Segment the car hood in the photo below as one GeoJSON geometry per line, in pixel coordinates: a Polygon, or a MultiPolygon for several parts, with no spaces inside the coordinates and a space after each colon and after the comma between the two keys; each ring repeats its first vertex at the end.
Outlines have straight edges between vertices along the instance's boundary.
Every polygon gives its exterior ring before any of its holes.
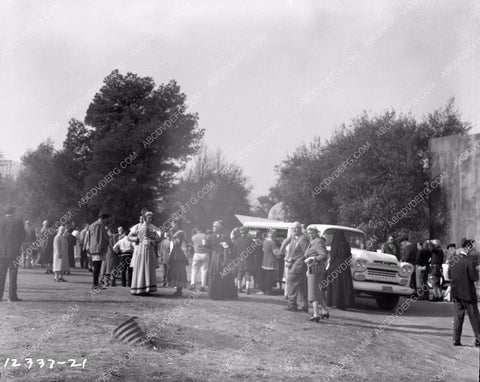
{"type": "Polygon", "coordinates": [[[387,264],[393,264],[398,265],[399,263],[397,259],[394,255],[382,253],[375,252],[371,251],[352,248],[351,250],[353,259],[356,260],[360,259],[364,259],[371,263],[375,262],[379,262],[387,264]]]}

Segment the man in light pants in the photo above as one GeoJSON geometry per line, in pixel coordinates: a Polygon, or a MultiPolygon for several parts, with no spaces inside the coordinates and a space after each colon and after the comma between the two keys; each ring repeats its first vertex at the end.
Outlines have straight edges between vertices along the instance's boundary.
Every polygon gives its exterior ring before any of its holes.
{"type": "Polygon", "coordinates": [[[195,284],[197,275],[200,270],[201,278],[201,286],[200,291],[205,291],[207,276],[208,265],[210,256],[211,247],[208,236],[199,229],[197,229],[197,233],[192,237],[192,240],[194,248],[194,254],[192,262],[191,279],[191,285],[190,289],[195,291],[196,287],[195,284]]]}

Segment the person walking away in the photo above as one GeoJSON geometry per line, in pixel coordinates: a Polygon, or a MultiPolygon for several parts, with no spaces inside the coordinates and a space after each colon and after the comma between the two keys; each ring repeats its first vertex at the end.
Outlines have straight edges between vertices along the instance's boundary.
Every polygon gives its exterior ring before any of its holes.
{"type": "Polygon", "coordinates": [[[267,236],[263,244],[263,259],[262,266],[264,277],[263,289],[256,294],[263,295],[272,295],[272,289],[274,285],[277,273],[278,268],[278,264],[277,259],[280,253],[280,249],[275,241],[276,237],[276,230],[271,230],[267,232],[267,236]]]}
{"type": "Polygon", "coordinates": [[[258,229],[253,240],[254,240],[256,244],[254,248],[254,253],[252,254],[255,260],[255,266],[253,278],[254,278],[254,288],[260,291],[264,290],[264,270],[262,266],[264,253],[263,248],[263,244],[264,240],[262,232],[258,229]]]}
{"type": "Polygon", "coordinates": [[[34,227],[31,224],[29,220],[25,220],[25,239],[22,245],[22,252],[23,268],[31,269],[33,264],[33,258],[32,254],[33,250],[33,244],[36,240],[36,235],[34,227]]]}
{"type": "Polygon", "coordinates": [[[53,241],[56,234],[55,230],[52,227],[53,223],[48,220],[44,222],[41,232],[41,239],[43,243],[42,249],[42,253],[40,261],[42,265],[46,266],[46,274],[53,273],[52,269],[53,259],[53,241]]]}
{"type": "Polygon", "coordinates": [[[168,265],[168,272],[167,279],[169,287],[174,287],[177,289],[173,295],[175,297],[182,297],[183,293],[183,288],[187,282],[186,267],[188,264],[188,259],[184,251],[183,246],[185,239],[185,234],[183,230],[178,230],[173,236],[172,241],[173,245],[168,265]]]}
{"type": "Polygon", "coordinates": [[[335,306],[339,309],[344,310],[349,307],[353,306],[354,302],[353,282],[351,275],[351,249],[349,244],[346,240],[343,231],[336,231],[333,236],[331,247],[329,271],[330,274],[336,271],[338,275],[333,281],[328,284],[327,293],[327,306],[335,306]]]}
{"type": "Polygon", "coordinates": [[[116,269],[117,263],[117,257],[115,251],[112,249],[116,242],[116,235],[112,226],[107,229],[108,241],[108,248],[106,254],[106,260],[102,264],[101,272],[103,276],[104,283],[113,287],[117,286],[116,285],[116,279],[112,272],[116,269]]]}
{"type": "Polygon", "coordinates": [[[239,236],[235,240],[233,244],[233,257],[238,260],[237,273],[237,292],[241,292],[242,281],[245,276],[245,290],[246,294],[250,294],[251,281],[255,268],[255,263],[254,248],[256,245],[253,239],[248,234],[248,227],[241,227],[239,230],[239,236]]]}
{"type": "Polygon", "coordinates": [[[68,271],[69,267],[69,251],[68,242],[65,235],[66,231],[65,226],[60,226],[57,231],[57,234],[54,239],[53,246],[53,265],[54,281],[59,282],[64,282],[66,281],[63,277],[62,273],[68,271]]]}
{"type": "Polygon", "coordinates": [[[75,226],[71,228],[73,229],[71,233],[74,238],[75,238],[74,253],[74,258],[73,267],[76,268],[76,261],[81,259],[81,255],[80,236],[79,226],[75,226]]]}
{"type": "Polygon", "coordinates": [[[80,258],[80,267],[82,268],[89,269],[88,250],[87,245],[86,247],[88,228],[88,224],[84,224],[84,228],[80,231],[80,237],[79,235],[80,243],[80,251],[81,249],[80,258]]]}
{"type": "Polygon", "coordinates": [[[308,305],[306,293],[306,275],[307,267],[304,261],[304,255],[309,244],[307,237],[303,233],[301,222],[296,221],[292,225],[294,233],[290,245],[290,250],[286,257],[286,267],[289,268],[287,281],[288,295],[288,304],[286,310],[297,312],[298,308],[298,302],[301,302],[301,310],[308,313],[308,305]]]}
{"type": "Polygon", "coordinates": [[[443,274],[445,279],[448,284],[447,288],[445,292],[444,299],[446,301],[451,302],[451,280],[450,278],[451,268],[453,265],[457,260],[454,260],[457,258],[456,253],[456,245],[455,243],[451,243],[447,245],[447,252],[444,266],[444,270],[443,274]]]}
{"type": "MultiPolygon", "coordinates": [[[[73,232],[73,228],[71,227],[69,228],[65,228],[64,233],[63,233],[68,245],[68,259],[69,267],[74,268],[75,268],[75,253],[76,239],[74,235],[72,234],[73,232]]],[[[66,269],[67,274],[71,274],[70,273],[69,269],[66,269]]]]}
{"type": "Polygon", "coordinates": [[[156,275],[156,266],[157,246],[161,239],[156,232],[160,229],[152,224],[153,213],[146,210],[144,218],[144,223],[141,223],[136,234],[131,232],[128,239],[137,241],[136,256],[132,256],[133,265],[132,280],[130,293],[134,295],[147,295],[157,290],[156,275]]]}
{"type": "Polygon", "coordinates": [[[200,274],[201,286],[200,291],[204,292],[206,290],[207,278],[208,266],[210,258],[211,245],[208,237],[201,229],[197,228],[196,230],[197,232],[192,238],[194,253],[192,261],[191,277],[190,281],[192,290],[196,290],[196,279],[199,272],[200,274]]]}
{"type": "Polygon", "coordinates": [[[92,258],[93,272],[93,289],[105,289],[104,287],[99,285],[99,278],[102,262],[105,261],[109,243],[109,240],[105,226],[109,217],[109,214],[105,212],[101,212],[98,217],[97,221],[93,222],[89,227],[88,234],[88,244],[89,252],[92,258]]]}
{"type": "Polygon", "coordinates": [[[432,253],[431,264],[431,268],[429,274],[429,279],[431,280],[433,297],[432,295],[432,301],[443,301],[443,296],[441,288],[442,269],[442,265],[444,260],[444,254],[441,248],[439,240],[435,239],[431,241],[432,247],[431,251],[432,253]]]}
{"type": "Polygon", "coordinates": [[[307,274],[307,279],[308,299],[312,304],[313,314],[309,320],[315,322],[319,322],[320,319],[329,319],[329,313],[326,306],[325,297],[320,285],[323,280],[324,280],[326,271],[326,265],[325,263],[328,258],[328,254],[326,248],[324,238],[319,237],[317,226],[311,225],[307,229],[307,234],[309,238],[310,242],[305,253],[304,260],[308,267],[307,274]],[[321,315],[319,312],[319,306],[321,310],[321,315]]]}
{"type": "Polygon", "coordinates": [[[17,294],[17,286],[18,260],[21,253],[21,246],[26,234],[24,225],[21,219],[15,216],[16,208],[12,206],[7,208],[5,215],[0,220],[0,301],[2,300],[3,296],[6,279],[7,270],[9,274],[9,301],[21,301],[17,294]]]}
{"type": "Polygon", "coordinates": [[[238,296],[234,280],[235,276],[233,273],[235,269],[230,270],[234,259],[231,252],[232,245],[229,238],[229,235],[224,232],[223,227],[223,222],[220,220],[213,222],[213,232],[211,236],[211,241],[212,251],[210,264],[208,272],[208,295],[211,300],[235,300],[238,296]]]}
{"type": "Polygon", "coordinates": [[[172,240],[173,234],[173,230],[169,229],[165,234],[165,238],[161,242],[159,248],[159,262],[162,267],[163,272],[162,285],[165,288],[168,284],[167,275],[168,277],[168,265],[171,253],[173,246],[172,240]]]}
{"type": "Polygon", "coordinates": [[[428,274],[428,270],[429,264],[432,254],[428,247],[428,242],[426,241],[422,243],[418,243],[417,248],[418,248],[417,257],[415,263],[416,282],[417,290],[417,296],[419,300],[424,300],[428,299],[428,287],[426,284],[426,277],[428,274]]]}
{"type": "Polygon", "coordinates": [[[408,238],[406,237],[400,241],[402,249],[401,252],[402,252],[401,257],[401,261],[409,263],[413,266],[413,271],[410,282],[410,287],[414,290],[416,290],[416,286],[415,263],[418,250],[416,244],[410,242],[408,238]]]}
{"type": "Polygon", "coordinates": [[[293,229],[290,227],[288,230],[287,236],[283,241],[280,247],[280,255],[282,256],[284,263],[284,267],[283,280],[285,284],[284,293],[284,298],[288,300],[288,284],[287,286],[288,273],[289,269],[286,262],[286,254],[288,254],[290,249],[290,244],[292,240],[294,233],[293,229]]]}
{"type": "Polygon", "coordinates": [[[479,263],[473,258],[468,256],[469,252],[473,246],[473,241],[467,240],[464,247],[460,249],[458,261],[451,266],[451,296],[453,300],[455,314],[454,318],[453,333],[453,346],[462,346],[461,342],[461,338],[465,312],[467,312],[474,335],[474,346],[480,346],[480,316],[477,303],[477,296],[474,282],[479,279],[477,268],[479,263]]]}
{"type": "Polygon", "coordinates": [[[132,268],[130,267],[130,263],[132,258],[133,252],[134,247],[132,242],[128,238],[124,231],[123,227],[119,227],[119,234],[120,232],[119,240],[114,244],[113,248],[114,252],[120,255],[121,260],[120,264],[121,274],[121,282],[123,287],[131,287],[132,275],[132,268]]]}

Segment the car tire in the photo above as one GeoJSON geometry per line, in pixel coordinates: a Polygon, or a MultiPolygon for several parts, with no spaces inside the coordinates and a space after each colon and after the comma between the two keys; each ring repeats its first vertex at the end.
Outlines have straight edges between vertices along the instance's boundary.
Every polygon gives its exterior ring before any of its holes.
{"type": "Polygon", "coordinates": [[[375,297],[377,305],[380,309],[385,310],[387,311],[392,310],[396,307],[399,301],[400,296],[396,295],[388,294],[380,294],[375,297]]]}

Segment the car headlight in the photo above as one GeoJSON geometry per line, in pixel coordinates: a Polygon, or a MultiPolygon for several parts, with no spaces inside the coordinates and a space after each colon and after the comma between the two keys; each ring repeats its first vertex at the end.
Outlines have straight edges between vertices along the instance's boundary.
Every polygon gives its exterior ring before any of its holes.
{"type": "Polygon", "coordinates": [[[368,261],[364,259],[359,259],[355,261],[353,265],[354,265],[354,268],[361,271],[366,269],[368,261]]]}
{"type": "Polygon", "coordinates": [[[404,277],[408,277],[413,271],[413,266],[410,264],[404,264],[404,265],[400,267],[399,272],[400,276],[404,277]]]}

